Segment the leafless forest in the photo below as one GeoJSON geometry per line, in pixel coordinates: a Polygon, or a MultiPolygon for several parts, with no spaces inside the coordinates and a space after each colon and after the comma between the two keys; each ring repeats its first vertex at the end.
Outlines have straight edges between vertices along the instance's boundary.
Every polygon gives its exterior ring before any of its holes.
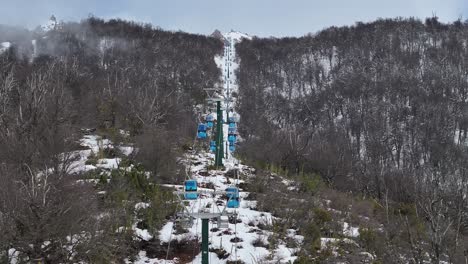
{"type": "MultiPolygon", "coordinates": [[[[376,256],[375,263],[438,263],[442,260],[452,263],[468,263],[468,22],[441,23],[434,17],[423,21],[412,19],[388,19],[346,27],[332,27],[300,38],[261,38],[245,39],[236,45],[237,52],[239,93],[237,97],[241,119],[238,158],[256,168],[258,177],[245,188],[259,201],[258,207],[284,219],[273,226],[279,235],[290,227],[299,230],[305,237],[296,263],[336,263],[338,259],[356,263],[359,256],[351,249],[337,257],[318,252],[320,235],[336,235],[332,214],[318,205],[325,200],[357,225],[366,219],[356,244],[376,256]],[[270,171],[298,182],[299,191],[279,193],[273,183],[267,183],[270,171]]],[[[175,210],[172,195],[157,183],[181,182],[184,169],[178,160],[196,134],[197,106],[205,101],[203,88],[216,86],[222,75],[212,58],[223,53],[223,41],[214,37],[167,31],[150,26],[117,20],[106,21],[92,17],[77,23],[62,23],[48,33],[0,27],[0,42],[10,40],[14,45],[0,55],[0,263],[8,262],[8,249],[15,248],[24,262],[61,263],[120,263],[143,247],[156,253],[162,251],[158,242],[143,244],[135,240],[131,231],[115,231],[124,226],[129,226],[136,216],[133,210],[136,201],[146,201],[153,205],[138,216],[149,230],[158,230],[175,210]],[[96,184],[83,180],[95,175],[70,173],[70,167],[76,157],[71,153],[80,148],[76,141],[88,130],[95,130],[114,141],[131,140],[139,151],[124,161],[134,164],[137,169],[125,173],[112,171],[112,180],[102,179],[96,184]],[[123,139],[119,130],[129,131],[130,139],[123,139]]],[[[102,155],[114,156],[119,154],[110,152],[102,155]]]]}

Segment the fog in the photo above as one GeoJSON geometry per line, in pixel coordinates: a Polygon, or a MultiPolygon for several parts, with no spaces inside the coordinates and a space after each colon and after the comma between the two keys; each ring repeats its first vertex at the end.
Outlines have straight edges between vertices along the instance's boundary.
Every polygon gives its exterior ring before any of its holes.
{"type": "Polygon", "coordinates": [[[164,1],[143,0],[139,1],[121,0],[112,1],[72,0],[65,1],[55,0],[38,0],[34,1],[20,0],[16,1],[0,0],[0,24],[17,25],[31,29],[46,22],[53,13],[58,20],[71,21],[79,21],[92,14],[99,17],[108,18],[120,17],[124,19],[150,23],[168,30],[181,30],[194,33],[208,34],[217,29],[224,31],[233,29],[259,36],[300,36],[311,32],[315,32],[330,26],[351,25],[358,21],[371,21],[378,18],[409,17],[425,18],[435,15],[439,17],[439,21],[450,22],[459,19],[466,19],[468,12],[468,4],[462,0],[449,0],[445,1],[429,0],[405,0],[383,1],[368,0],[350,1],[339,0],[317,1],[301,0],[279,1],[261,0],[253,1],[249,0],[229,1],[222,2],[213,0],[196,1],[186,0],[164,1]]]}

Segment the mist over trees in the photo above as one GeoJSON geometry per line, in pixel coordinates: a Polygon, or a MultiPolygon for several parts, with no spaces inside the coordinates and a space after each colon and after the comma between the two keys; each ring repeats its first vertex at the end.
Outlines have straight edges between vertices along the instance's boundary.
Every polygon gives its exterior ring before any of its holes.
{"type": "MultiPolygon", "coordinates": [[[[386,245],[396,245],[395,237],[404,233],[404,240],[414,263],[420,263],[424,257],[422,251],[427,250],[433,263],[438,263],[442,255],[448,255],[454,263],[465,263],[468,231],[468,150],[467,146],[468,38],[468,23],[459,21],[443,25],[435,16],[422,22],[414,19],[388,19],[346,27],[331,27],[315,34],[297,38],[276,38],[244,40],[236,46],[240,66],[237,73],[239,85],[239,109],[242,119],[239,129],[244,140],[240,149],[241,155],[263,167],[279,167],[291,176],[317,172],[329,184],[340,190],[375,198],[381,204],[391,201],[397,204],[409,206],[424,223],[421,231],[410,230],[407,212],[400,211],[392,224],[389,220],[388,206],[385,228],[399,226],[401,230],[387,233],[386,245]]],[[[388,246],[382,255],[392,256],[392,246],[388,246]]]]}

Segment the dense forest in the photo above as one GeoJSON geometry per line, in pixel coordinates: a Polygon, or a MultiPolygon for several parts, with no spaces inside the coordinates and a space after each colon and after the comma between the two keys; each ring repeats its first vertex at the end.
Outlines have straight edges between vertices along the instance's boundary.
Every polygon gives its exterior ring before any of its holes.
{"type": "MultiPolygon", "coordinates": [[[[214,56],[223,52],[223,44],[219,39],[180,32],[170,32],[144,25],[118,20],[106,21],[92,17],[79,23],[59,23],[49,31],[20,31],[6,27],[0,28],[0,42],[7,41],[12,43],[11,47],[0,55],[0,262],[5,264],[12,248],[19,254],[17,262],[68,263],[73,262],[108,263],[132,256],[137,246],[130,229],[135,217],[134,204],[138,201],[150,202],[152,207],[144,210],[148,229],[159,229],[166,216],[173,211],[168,192],[160,189],[154,183],[178,181],[183,176],[183,168],[177,162],[184,144],[194,138],[198,113],[194,107],[204,101],[204,87],[212,87],[220,78],[220,71],[213,60],[214,56]],[[94,130],[117,143],[123,139],[120,131],[128,131],[138,151],[132,159],[145,168],[143,172],[136,167],[129,172],[113,171],[111,184],[97,186],[84,179],[94,176],[89,174],[71,174],[69,169],[75,158],[72,151],[79,149],[78,139],[84,134],[94,130]],[[120,233],[115,230],[129,230],[120,233]]],[[[116,156],[115,150],[108,148],[103,156],[116,156]]],[[[100,182],[107,182],[102,173],[100,182]]]]}
{"type": "MultiPolygon", "coordinates": [[[[286,240],[290,248],[298,248],[296,263],[468,263],[468,22],[441,23],[433,16],[423,21],[415,19],[385,19],[341,27],[333,27],[298,38],[245,38],[236,45],[238,93],[233,94],[240,117],[238,159],[252,166],[253,175],[240,185],[257,209],[275,216],[275,222],[260,225],[271,234],[265,241],[260,238],[252,243],[273,252],[286,240]],[[341,239],[336,251],[325,250],[321,243],[323,237],[341,239]],[[359,236],[344,235],[343,223],[359,227],[359,236]],[[304,237],[299,242],[287,236],[291,229],[304,237]]],[[[0,26],[0,43],[8,41],[11,45],[0,53],[0,263],[9,263],[14,258],[19,263],[118,263],[134,261],[142,249],[155,258],[174,258],[176,251],[198,255],[197,241],[175,243],[171,249],[156,239],[144,241],[135,234],[135,226],[156,234],[175,212],[177,205],[172,192],[159,183],[181,183],[185,176],[184,153],[191,149],[205,96],[203,88],[220,86],[222,76],[214,58],[223,55],[223,35],[214,37],[162,30],[152,26],[114,19],[107,21],[92,17],[80,22],[55,23],[49,30],[29,30],[0,26]],[[85,161],[91,165],[102,159],[120,157],[119,169],[77,172],[72,168],[78,158],[76,152],[85,149],[80,140],[92,134],[115,143],[115,147],[101,148],[85,161]],[[128,156],[119,152],[118,144],[128,144],[135,150],[128,156]]],[[[247,224],[256,232],[263,232],[253,220],[247,224]]]]}
{"type": "Polygon", "coordinates": [[[381,224],[385,232],[378,234],[382,249],[375,249],[385,262],[398,263],[397,255],[406,255],[414,263],[422,263],[427,251],[433,263],[438,263],[442,256],[447,256],[452,263],[466,263],[468,247],[468,148],[467,144],[468,114],[468,22],[458,21],[445,25],[433,17],[422,21],[414,19],[388,19],[346,27],[331,27],[317,33],[298,38],[256,38],[243,41],[236,46],[240,65],[237,74],[239,86],[239,109],[242,119],[240,126],[243,141],[240,155],[261,167],[272,168],[297,178],[307,175],[320,175],[327,184],[335,189],[372,199],[384,209],[381,224]]]}

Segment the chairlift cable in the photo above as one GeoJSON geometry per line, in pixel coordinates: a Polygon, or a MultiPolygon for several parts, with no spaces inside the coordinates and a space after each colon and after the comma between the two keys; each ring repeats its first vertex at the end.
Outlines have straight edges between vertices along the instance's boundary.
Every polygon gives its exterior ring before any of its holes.
{"type": "Polygon", "coordinates": [[[236,238],[235,243],[235,259],[237,262],[238,257],[237,254],[238,246],[237,244],[239,239],[237,231],[237,215],[236,213],[235,220],[235,235],[236,233],[235,238],[236,238]]]}

